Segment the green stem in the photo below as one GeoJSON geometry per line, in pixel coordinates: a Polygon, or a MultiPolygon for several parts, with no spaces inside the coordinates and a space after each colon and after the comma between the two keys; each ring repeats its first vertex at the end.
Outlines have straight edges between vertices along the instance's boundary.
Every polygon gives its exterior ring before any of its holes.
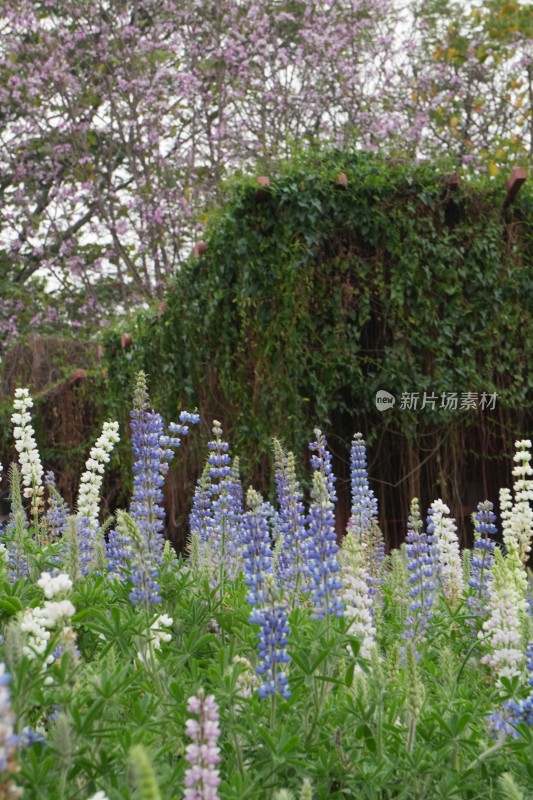
{"type": "Polygon", "coordinates": [[[271,706],[270,723],[271,731],[273,731],[275,723],[276,711],[276,692],[274,692],[271,696],[271,706]]]}
{"type": "Polygon", "coordinates": [[[407,750],[410,754],[413,751],[415,738],[417,722],[417,717],[411,717],[409,725],[409,729],[407,743],[407,750]]]}
{"type": "Polygon", "coordinates": [[[472,769],[484,760],[489,757],[494,753],[498,751],[505,743],[505,739],[502,739],[483,752],[466,767],[466,771],[472,769]]]}
{"type": "MultiPolygon", "coordinates": [[[[458,686],[460,678],[465,667],[472,652],[476,648],[480,641],[482,641],[485,639],[476,639],[467,651],[458,673],[456,677],[454,690],[458,686]]],[[[488,638],[489,634],[484,638],[488,638]]]]}

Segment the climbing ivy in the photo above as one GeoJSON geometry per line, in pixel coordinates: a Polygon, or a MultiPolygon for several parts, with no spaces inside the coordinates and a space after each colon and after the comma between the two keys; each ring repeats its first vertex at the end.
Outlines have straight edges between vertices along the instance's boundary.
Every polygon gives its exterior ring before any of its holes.
{"type": "Polygon", "coordinates": [[[530,367],[533,353],[533,195],[526,185],[511,208],[504,209],[505,188],[499,180],[463,175],[459,185],[447,173],[447,165],[392,163],[366,153],[334,152],[310,154],[270,175],[270,188],[261,189],[255,179],[242,178],[231,187],[229,201],[214,213],[207,228],[207,252],[191,259],[175,277],[163,313],[156,308],[138,317],[131,350],[123,351],[117,344],[117,333],[108,334],[109,379],[115,396],[121,395],[138,367],[150,373],[153,401],[171,419],[179,406],[196,406],[208,417],[222,419],[248,474],[256,479],[265,473],[273,434],[301,455],[316,424],[346,443],[358,423],[372,443],[385,427],[414,443],[422,430],[472,424],[472,414],[447,411],[439,406],[411,411],[398,408],[402,392],[497,392],[501,427],[503,410],[510,437],[521,425],[533,385],[530,367]],[[381,414],[375,408],[375,394],[380,388],[392,392],[398,400],[394,408],[381,414]],[[337,182],[340,172],[347,176],[344,187],[337,182]]]}

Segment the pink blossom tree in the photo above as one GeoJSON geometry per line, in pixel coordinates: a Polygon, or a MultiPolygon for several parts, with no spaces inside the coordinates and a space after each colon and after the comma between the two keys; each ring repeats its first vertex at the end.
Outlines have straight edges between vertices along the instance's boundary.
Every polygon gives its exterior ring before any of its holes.
{"type": "MultiPolygon", "coordinates": [[[[98,305],[98,287],[107,286],[114,303],[123,309],[162,294],[166,279],[179,267],[205,222],[204,213],[221,197],[223,179],[238,169],[262,169],[308,145],[321,143],[368,148],[419,159],[447,153],[456,165],[483,165],[494,173],[508,160],[533,154],[533,24],[528,3],[485,0],[471,9],[454,0],[416,0],[402,5],[396,0],[113,0],[4,0],[0,20],[0,258],[11,285],[22,285],[37,274],[52,275],[64,292],[80,290],[93,298],[92,315],[98,305]]],[[[2,316],[11,319],[17,298],[2,316]]]]}

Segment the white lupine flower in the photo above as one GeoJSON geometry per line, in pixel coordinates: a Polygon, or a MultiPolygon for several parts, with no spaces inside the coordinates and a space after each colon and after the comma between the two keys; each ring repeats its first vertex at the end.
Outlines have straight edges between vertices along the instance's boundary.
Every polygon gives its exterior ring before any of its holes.
{"type": "Polygon", "coordinates": [[[236,689],[239,696],[243,698],[251,698],[254,691],[260,684],[259,678],[253,666],[249,660],[241,656],[234,656],[232,660],[232,664],[240,664],[242,668],[237,680],[236,689]]]}
{"type": "Polygon", "coordinates": [[[523,564],[527,563],[531,549],[531,540],[533,536],[533,509],[530,503],[533,498],[533,469],[531,465],[531,442],[528,438],[514,443],[517,451],[514,457],[515,465],[512,471],[516,480],[513,485],[514,493],[514,502],[512,502],[510,490],[506,489],[500,489],[500,503],[504,542],[508,550],[514,547],[517,551],[520,559],[523,564]]]}
{"type": "Polygon", "coordinates": [[[91,796],[88,800],[108,800],[107,796],[103,790],[98,790],[95,794],[91,796]]]}
{"type": "Polygon", "coordinates": [[[436,551],[439,568],[439,577],[446,599],[452,602],[458,602],[463,592],[463,568],[457,531],[457,527],[454,520],[450,516],[450,509],[442,500],[438,499],[431,504],[430,523],[427,531],[434,536],[434,546],[436,551]]]}
{"type": "Polygon", "coordinates": [[[147,641],[143,652],[138,652],[138,658],[142,663],[147,664],[148,660],[148,654],[149,646],[151,643],[154,650],[161,650],[161,642],[171,642],[172,635],[163,628],[170,628],[173,624],[173,619],[165,613],[157,617],[151,625],[147,635],[147,641]]]}
{"type": "Polygon", "coordinates": [[[488,646],[491,651],[480,660],[485,664],[492,668],[499,679],[521,674],[525,661],[525,648],[522,635],[523,621],[527,611],[526,588],[519,579],[519,573],[523,573],[516,550],[512,549],[505,559],[500,550],[496,550],[489,591],[488,605],[489,617],[483,624],[483,628],[478,635],[480,639],[488,635],[488,646]]]}
{"type": "MultiPolygon", "coordinates": [[[[23,654],[33,659],[44,653],[51,635],[50,633],[37,618],[34,613],[36,609],[26,609],[20,627],[23,632],[27,634],[27,638],[26,643],[23,647],[23,654]]],[[[47,658],[47,663],[52,663],[54,659],[51,653],[47,658]]]]}
{"type": "Polygon", "coordinates": [[[32,499],[32,513],[36,513],[42,500],[43,490],[43,469],[34,436],[35,431],[31,424],[31,416],[29,411],[33,406],[33,401],[27,388],[20,388],[15,391],[15,398],[13,406],[15,410],[11,418],[14,428],[13,433],[15,441],[15,448],[19,455],[22,482],[24,487],[24,496],[32,499]]]}
{"type": "Polygon", "coordinates": [[[85,466],[85,471],[81,477],[77,506],[78,516],[87,518],[96,528],[98,521],[100,494],[100,490],[103,482],[104,464],[109,462],[109,456],[115,444],[119,441],[118,422],[104,422],[102,434],[92,448],[85,466]]]}
{"type": "Polygon", "coordinates": [[[40,622],[47,629],[51,629],[55,627],[59,621],[68,621],[77,611],[69,599],[58,601],[45,601],[44,606],[33,609],[33,613],[36,620],[40,622]]]}
{"type": "Polygon", "coordinates": [[[369,658],[375,639],[376,631],[373,618],[373,601],[370,589],[372,581],[366,563],[367,559],[366,554],[367,544],[350,530],[346,536],[339,554],[339,560],[341,568],[342,592],[342,599],[345,605],[344,616],[351,619],[349,630],[351,635],[364,637],[359,655],[364,658],[369,658]]]}
{"type": "Polygon", "coordinates": [[[47,599],[51,599],[61,593],[68,592],[72,587],[73,583],[69,576],[63,573],[53,577],[47,572],[43,572],[37,582],[38,586],[43,589],[44,594],[47,599]]]}

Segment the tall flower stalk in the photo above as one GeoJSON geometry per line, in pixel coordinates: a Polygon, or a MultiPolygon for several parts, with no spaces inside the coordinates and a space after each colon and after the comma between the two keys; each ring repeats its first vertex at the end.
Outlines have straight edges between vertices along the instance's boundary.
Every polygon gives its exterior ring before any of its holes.
{"type": "Polygon", "coordinates": [[[105,466],[110,460],[110,454],[120,439],[118,431],[118,422],[104,422],[102,432],[90,452],[89,457],[85,465],[85,470],[81,477],[77,503],[77,513],[80,518],[87,519],[91,529],[96,531],[100,507],[100,492],[102,485],[105,466]]]}
{"type": "Polygon", "coordinates": [[[20,388],[15,390],[14,411],[11,420],[14,426],[13,433],[20,466],[24,497],[29,498],[31,502],[30,514],[36,519],[42,508],[44,491],[43,482],[43,469],[34,435],[35,431],[31,424],[31,417],[30,410],[33,406],[33,401],[27,388],[20,388]]]}
{"type": "Polygon", "coordinates": [[[477,616],[482,616],[487,612],[486,605],[488,599],[492,568],[494,561],[495,542],[492,537],[498,532],[495,524],[496,516],[493,512],[493,504],[489,501],[479,502],[474,518],[474,545],[470,568],[469,585],[474,589],[475,594],[469,598],[469,606],[477,616]]]}
{"type": "Polygon", "coordinates": [[[145,539],[149,551],[156,562],[161,564],[164,545],[164,537],[163,533],[165,512],[163,506],[163,493],[162,489],[174,452],[181,444],[180,437],[188,433],[188,425],[199,423],[199,416],[185,411],[180,413],[180,424],[170,423],[169,434],[165,434],[163,420],[160,414],[151,409],[145,372],[138,372],[133,399],[133,408],[130,414],[130,423],[132,432],[131,441],[134,460],[133,471],[134,475],[132,496],[129,512],[145,539]]]}
{"type": "Polygon", "coordinates": [[[344,607],[341,597],[342,583],[338,575],[339,569],[337,554],[339,549],[336,543],[335,523],[331,495],[331,486],[321,470],[316,470],[313,475],[312,498],[308,519],[308,531],[307,554],[310,586],[315,618],[322,619],[332,616],[343,617],[344,607]]]}
{"type": "Polygon", "coordinates": [[[185,735],[193,741],[187,746],[185,759],[189,765],[185,775],[185,787],[184,800],[219,800],[218,789],[221,780],[217,766],[221,759],[217,740],[220,734],[218,707],[213,695],[205,696],[204,689],[199,689],[197,696],[189,698],[187,706],[187,711],[195,716],[186,721],[185,735]]]}
{"type": "Polygon", "coordinates": [[[296,601],[298,592],[305,588],[308,576],[305,545],[305,521],[303,499],[299,483],[296,478],[295,461],[293,452],[285,453],[278,439],[274,439],[273,443],[275,466],[275,476],[277,496],[279,507],[279,529],[278,536],[281,540],[278,547],[278,574],[286,593],[291,594],[296,601]]]}
{"type": "Polygon", "coordinates": [[[432,503],[429,511],[427,529],[428,536],[432,536],[433,542],[433,552],[436,557],[436,574],[446,600],[455,608],[459,603],[463,592],[463,567],[461,559],[459,543],[455,521],[450,516],[450,509],[440,498],[432,503]]]}
{"type": "Polygon", "coordinates": [[[268,523],[269,510],[267,505],[255,490],[250,489],[247,494],[247,504],[249,509],[246,513],[244,528],[244,545],[245,581],[249,589],[247,600],[254,607],[249,622],[260,624],[259,641],[259,665],[256,670],[263,680],[257,692],[262,697],[272,696],[272,717],[275,713],[275,697],[278,693],[285,697],[289,697],[288,679],[283,665],[289,662],[290,658],[286,650],[289,631],[286,606],[280,602],[280,595],[273,569],[273,560],[268,523]]]}
{"type": "Polygon", "coordinates": [[[516,551],[512,549],[506,558],[496,549],[489,591],[488,608],[489,615],[478,635],[479,637],[487,640],[488,653],[481,659],[482,663],[487,664],[493,671],[498,681],[503,677],[509,678],[521,674],[525,659],[525,646],[523,640],[524,623],[527,606],[525,590],[516,581],[516,566],[520,563],[516,551]]]}
{"type": "Polygon", "coordinates": [[[512,471],[516,480],[513,485],[514,493],[514,503],[512,500],[510,491],[506,489],[500,490],[500,502],[504,543],[508,549],[514,545],[521,561],[525,565],[528,560],[531,549],[531,542],[533,535],[533,508],[531,504],[533,500],[533,468],[530,463],[532,458],[531,449],[532,445],[531,440],[526,439],[515,442],[516,451],[514,458],[515,465],[512,471]]]}
{"type": "Polygon", "coordinates": [[[423,525],[420,515],[418,499],[414,498],[411,503],[411,510],[408,522],[408,532],[406,537],[408,566],[410,590],[409,595],[411,600],[408,617],[405,621],[405,638],[410,639],[415,643],[424,638],[426,628],[433,615],[433,606],[436,587],[436,559],[428,536],[423,530],[423,525]]]}

